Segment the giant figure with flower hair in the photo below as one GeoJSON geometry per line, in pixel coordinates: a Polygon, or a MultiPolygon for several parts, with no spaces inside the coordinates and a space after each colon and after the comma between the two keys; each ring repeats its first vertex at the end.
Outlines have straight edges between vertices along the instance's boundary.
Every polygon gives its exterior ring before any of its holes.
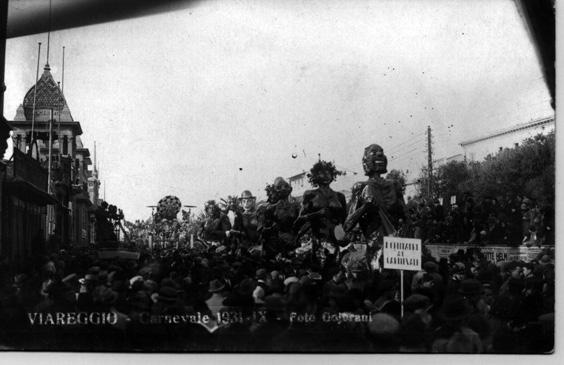
{"type": "Polygon", "coordinates": [[[312,244],[313,258],[317,254],[319,249],[324,249],[319,246],[325,244],[330,246],[331,254],[335,253],[338,242],[344,236],[339,234],[346,217],[346,199],[344,195],[331,189],[330,184],[342,173],[337,170],[333,163],[321,160],[314,164],[307,176],[310,183],[315,189],[305,191],[302,202],[300,213],[298,218],[294,224],[295,228],[299,231],[298,235],[310,231],[313,240],[312,244]]]}

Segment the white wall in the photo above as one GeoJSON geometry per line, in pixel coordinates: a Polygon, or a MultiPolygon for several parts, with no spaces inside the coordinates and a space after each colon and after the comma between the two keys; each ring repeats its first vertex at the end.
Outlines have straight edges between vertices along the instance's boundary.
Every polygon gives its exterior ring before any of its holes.
{"type": "Polygon", "coordinates": [[[466,157],[467,161],[481,161],[489,154],[495,155],[501,148],[514,148],[516,143],[521,144],[525,139],[533,137],[539,134],[547,134],[554,130],[555,125],[553,119],[552,122],[545,124],[515,131],[510,133],[505,134],[466,145],[462,146],[466,157]]]}

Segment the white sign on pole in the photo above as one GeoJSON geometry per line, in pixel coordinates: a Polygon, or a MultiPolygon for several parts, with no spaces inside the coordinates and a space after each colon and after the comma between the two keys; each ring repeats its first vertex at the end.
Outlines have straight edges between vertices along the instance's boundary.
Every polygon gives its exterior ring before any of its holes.
{"type": "Polygon", "coordinates": [[[421,260],[422,256],[421,239],[385,236],[384,241],[383,255],[384,257],[384,269],[393,269],[413,271],[421,271],[421,260]]]}

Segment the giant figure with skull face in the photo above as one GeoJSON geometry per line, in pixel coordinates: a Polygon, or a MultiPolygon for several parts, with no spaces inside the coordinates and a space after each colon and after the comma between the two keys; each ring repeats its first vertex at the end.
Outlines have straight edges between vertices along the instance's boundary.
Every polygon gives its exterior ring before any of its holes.
{"type": "Polygon", "coordinates": [[[402,188],[397,182],[385,179],[379,175],[387,173],[387,159],[382,148],[375,143],[365,148],[362,162],[365,173],[368,177],[368,181],[358,182],[352,187],[352,197],[349,206],[348,216],[345,222],[345,231],[350,232],[358,225],[366,241],[380,243],[385,235],[394,235],[400,219],[405,219],[405,205],[402,192],[402,188]]]}

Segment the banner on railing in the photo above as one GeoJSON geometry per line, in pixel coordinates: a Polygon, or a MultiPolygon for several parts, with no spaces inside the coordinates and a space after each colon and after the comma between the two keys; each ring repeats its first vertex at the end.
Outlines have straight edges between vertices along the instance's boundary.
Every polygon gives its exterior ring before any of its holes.
{"type": "Polygon", "coordinates": [[[488,261],[498,264],[510,261],[521,261],[528,262],[536,258],[544,248],[536,247],[515,247],[493,246],[458,245],[428,244],[424,246],[429,250],[430,254],[438,260],[442,258],[446,258],[460,250],[465,250],[469,248],[479,248],[482,253],[484,254],[488,261]]]}

